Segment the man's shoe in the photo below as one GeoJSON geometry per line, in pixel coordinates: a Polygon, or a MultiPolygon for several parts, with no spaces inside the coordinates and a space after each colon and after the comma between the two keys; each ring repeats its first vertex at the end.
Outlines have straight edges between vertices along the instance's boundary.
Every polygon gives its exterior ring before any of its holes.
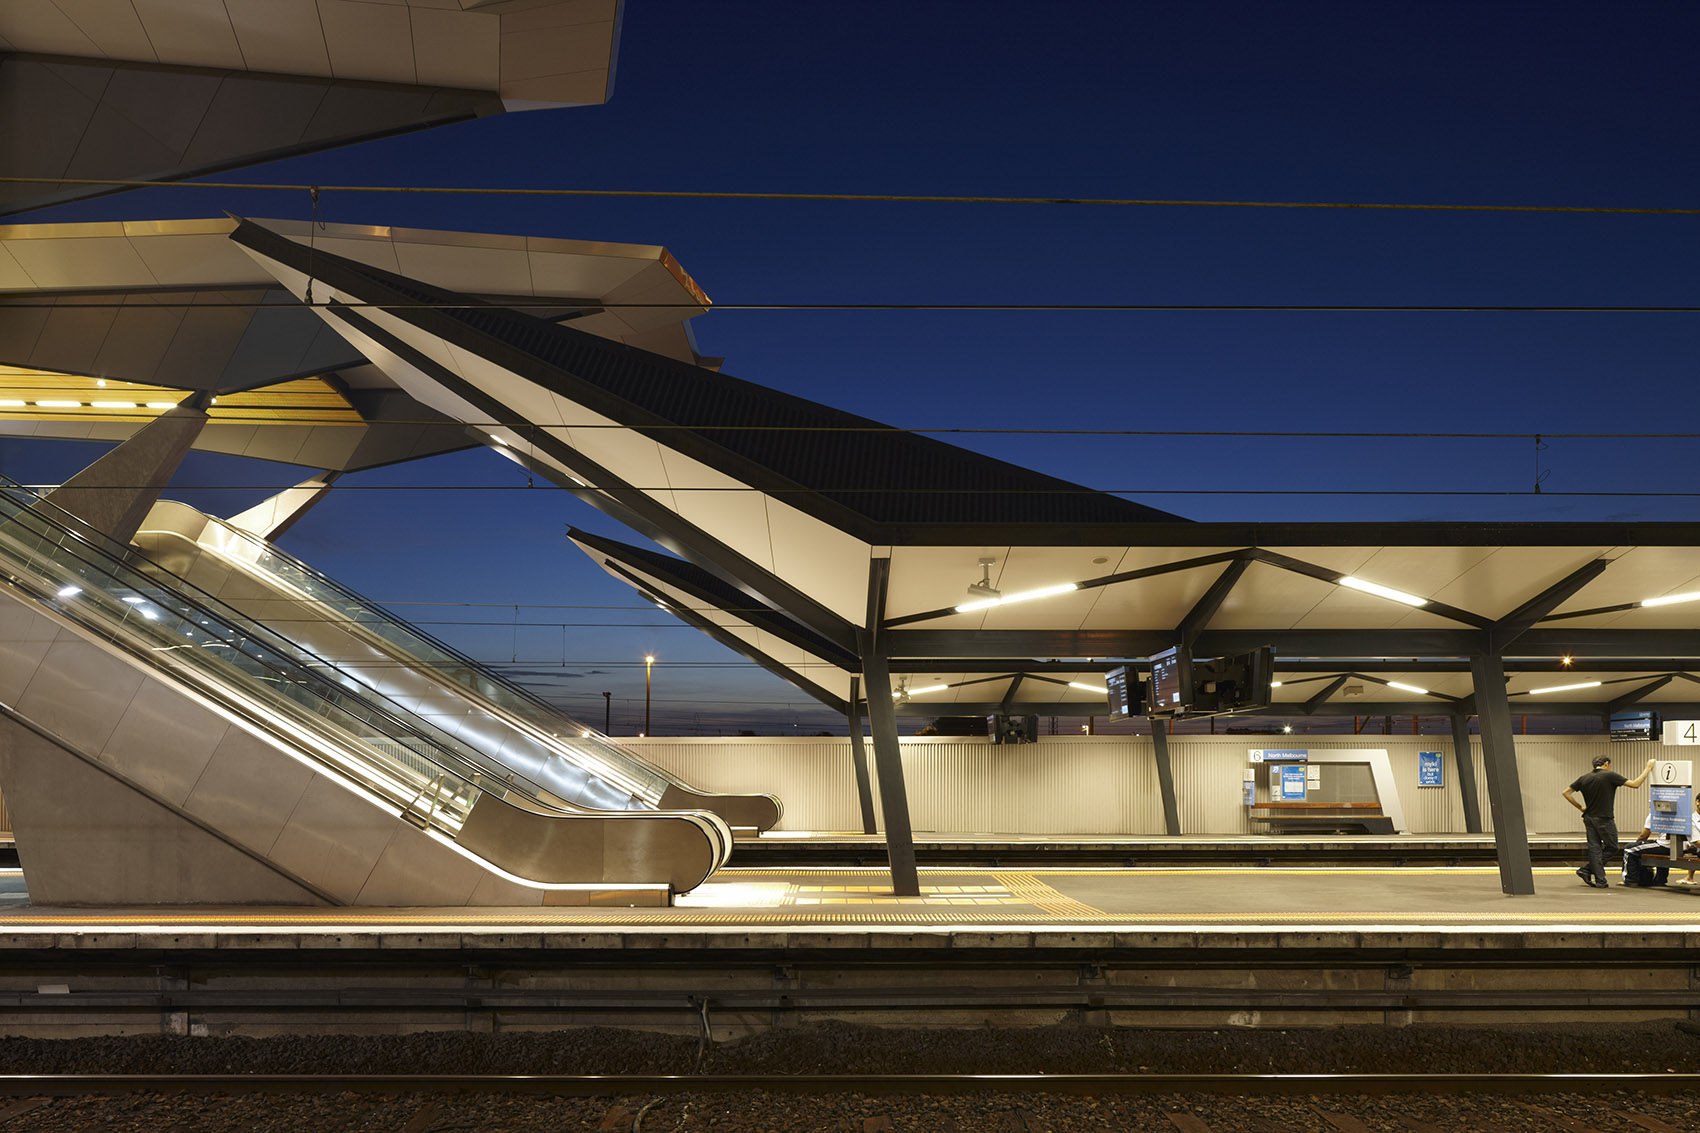
{"type": "Polygon", "coordinates": [[[1590,872],[1585,868],[1580,868],[1575,871],[1577,875],[1584,883],[1590,887],[1596,887],[1596,881],[1590,872]]]}

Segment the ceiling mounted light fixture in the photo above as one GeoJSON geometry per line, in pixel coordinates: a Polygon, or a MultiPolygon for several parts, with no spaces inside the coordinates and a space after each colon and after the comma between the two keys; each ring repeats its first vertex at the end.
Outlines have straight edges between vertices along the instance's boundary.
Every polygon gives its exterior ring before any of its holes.
{"type": "Polygon", "coordinates": [[[1395,601],[1414,607],[1427,605],[1429,600],[1385,586],[1348,575],[1343,575],[1335,581],[1338,585],[1395,601]]]}
{"type": "Polygon", "coordinates": [[[1529,695],[1535,695],[1600,687],[1604,682],[1598,680],[1594,681],[1528,690],[1529,695]]]}
{"type": "Polygon", "coordinates": [[[953,612],[964,613],[1019,602],[1058,595],[1078,590],[1080,586],[1072,581],[1043,588],[965,603],[955,607],[953,612]]]}
{"type": "Polygon", "coordinates": [[[1646,599],[1639,603],[1641,607],[1654,607],[1700,600],[1700,592],[1686,593],[1646,599]]]}
{"type": "Polygon", "coordinates": [[[1090,692],[1104,695],[1108,695],[1108,688],[1096,686],[1080,682],[1070,681],[1066,687],[1073,689],[1090,692]]]}
{"type": "Polygon", "coordinates": [[[1395,681],[1387,681],[1387,687],[1421,695],[1429,695],[1429,690],[1415,686],[1395,681]]]}
{"type": "Polygon", "coordinates": [[[978,581],[970,584],[967,588],[967,592],[973,599],[997,599],[1001,597],[1001,591],[992,585],[989,572],[996,560],[990,556],[982,556],[977,560],[982,569],[982,578],[978,581]]]}

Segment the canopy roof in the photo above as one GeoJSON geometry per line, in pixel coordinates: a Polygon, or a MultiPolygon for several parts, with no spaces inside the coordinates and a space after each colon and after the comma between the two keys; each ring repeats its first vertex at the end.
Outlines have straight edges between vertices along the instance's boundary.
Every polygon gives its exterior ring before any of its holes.
{"type": "MultiPolygon", "coordinates": [[[[1397,660],[1490,654],[1526,660],[1527,683],[1566,655],[1645,661],[1569,703],[1601,704],[1663,677],[1670,659],[1700,659],[1700,601],[1657,604],[1658,599],[1700,592],[1700,524],[1199,524],[941,443],[373,267],[323,254],[256,225],[241,225],[231,237],[297,295],[312,281],[330,297],[317,313],[420,402],[471,426],[491,444],[656,540],[688,562],[578,537],[616,575],[717,628],[810,686],[840,698],[871,641],[895,668],[955,675],[959,703],[985,704],[987,671],[1053,658],[1091,672],[1106,659],[1144,658],[1180,642],[1206,657],[1273,645],[1283,660],[1316,659],[1344,698],[1353,673],[1398,672],[1397,660]],[[967,587],[980,581],[982,559],[1003,602],[973,607],[967,587]],[[1028,601],[1009,600],[1034,590],[1057,591],[1028,601]]],[[[1410,694],[1375,683],[1373,703],[1456,711],[1434,677],[1410,694]]],[[[1676,677],[1643,695],[1679,702],[1690,680],[1676,677]]],[[[1305,704],[1317,690],[1283,681],[1283,701],[1305,704]]]]}

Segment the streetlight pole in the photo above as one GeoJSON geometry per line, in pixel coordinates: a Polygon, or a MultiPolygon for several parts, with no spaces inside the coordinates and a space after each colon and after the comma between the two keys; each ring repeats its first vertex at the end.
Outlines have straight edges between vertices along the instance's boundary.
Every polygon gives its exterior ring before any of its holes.
{"type": "Polygon", "coordinates": [[[645,661],[646,669],[645,728],[643,733],[646,737],[650,735],[651,721],[651,679],[652,669],[656,658],[652,655],[645,655],[645,661]]]}

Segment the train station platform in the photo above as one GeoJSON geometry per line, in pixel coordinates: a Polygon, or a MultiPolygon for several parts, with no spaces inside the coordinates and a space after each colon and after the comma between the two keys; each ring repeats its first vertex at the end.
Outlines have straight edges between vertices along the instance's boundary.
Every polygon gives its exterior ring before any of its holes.
{"type": "Polygon", "coordinates": [[[637,1026],[721,1042],[810,1021],[934,1027],[1058,1026],[1281,1027],[1699,1019],[1700,887],[1588,889],[1568,866],[1536,866],[1534,895],[1505,897],[1494,866],[1352,866],[920,867],[921,896],[894,897],[886,871],[874,867],[728,868],[669,908],[34,907],[17,870],[0,872],[0,1033],[46,1037],[98,1034],[248,1035],[637,1026]]]}
{"type": "Polygon", "coordinates": [[[779,935],[814,939],[844,931],[860,934],[1020,932],[1040,947],[1049,935],[1188,933],[1239,939],[1260,932],[1344,933],[1534,934],[1603,929],[1626,932],[1689,930],[1700,947],[1699,885],[1644,889],[1616,885],[1604,891],[1584,887],[1570,865],[1536,867],[1536,894],[1508,898],[1492,866],[1341,866],[921,867],[921,896],[894,897],[884,870],[860,867],[728,868],[669,908],[581,907],[522,908],[218,907],[45,908],[28,905],[18,870],[0,874],[0,949],[87,946],[93,937],[134,948],[344,946],[351,934],[381,946],[404,937],[500,937],[504,947],[572,947],[590,930],[600,939],[662,934],[677,940],[713,936],[721,947],[741,935],[768,948],[779,935]]]}

